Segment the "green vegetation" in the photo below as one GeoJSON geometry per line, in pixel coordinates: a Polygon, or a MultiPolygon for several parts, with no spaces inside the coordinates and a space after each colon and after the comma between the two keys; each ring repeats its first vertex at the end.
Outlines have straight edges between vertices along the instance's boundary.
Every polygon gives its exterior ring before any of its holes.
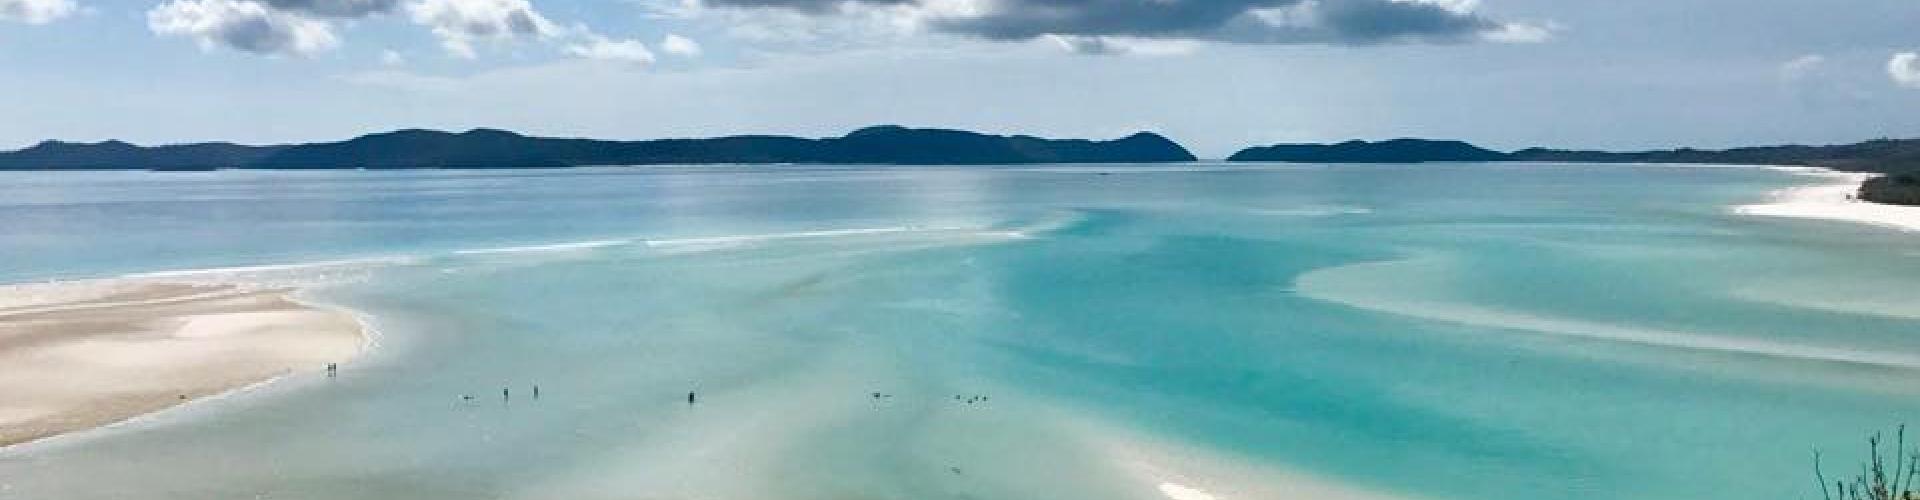
{"type": "Polygon", "coordinates": [[[1909,171],[1872,178],[1863,183],[1858,192],[1858,197],[1863,200],[1879,203],[1905,205],[1920,205],[1920,172],[1909,171]]]}
{"type": "Polygon", "coordinates": [[[1920,500],[1920,490],[1916,490],[1916,480],[1920,480],[1920,449],[1908,448],[1905,439],[1905,425],[1897,429],[1893,446],[1883,449],[1883,434],[1877,432],[1868,439],[1870,456],[1867,463],[1861,465],[1858,473],[1850,479],[1837,479],[1830,482],[1822,469],[1820,454],[1816,451],[1814,457],[1814,466],[1817,483],[1825,500],[1920,500]]]}
{"type": "Polygon", "coordinates": [[[366,135],[345,141],[267,146],[252,146],[221,143],[140,146],[118,141],[87,144],[50,141],[18,151],[0,152],[0,170],[146,169],[151,170],[289,169],[540,168],[658,164],[769,164],[792,163],[929,165],[1188,162],[1196,158],[1183,147],[1159,135],[1143,132],[1119,139],[1102,141],[994,135],[955,130],[876,126],[855,131],[843,137],[815,139],[780,136],[737,136],[702,139],[668,139],[628,141],[535,137],[502,130],[477,129],[459,133],[414,129],[366,135]]]}

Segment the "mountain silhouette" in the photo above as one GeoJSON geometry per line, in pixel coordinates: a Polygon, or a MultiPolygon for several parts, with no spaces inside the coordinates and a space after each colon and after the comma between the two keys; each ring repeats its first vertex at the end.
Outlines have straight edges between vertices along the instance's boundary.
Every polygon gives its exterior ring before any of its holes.
{"type": "Polygon", "coordinates": [[[1254,162],[1355,163],[1489,162],[1650,163],[1817,166],[1852,171],[1875,172],[1902,172],[1920,167],[1920,139],[1879,139],[1849,144],[1818,146],[1792,145],[1747,147],[1717,150],[1686,148],[1631,152],[1529,148],[1507,153],[1486,149],[1462,141],[1413,139],[1397,139],[1379,142],[1351,141],[1334,144],[1287,144],[1247,148],[1232,155],[1228,161],[1254,162]]]}
{"type": "Polygon", "coordinates": [[[1157,134],[1142,132],[1120,139],[1103,141],[1050,139],[1027,136],[1002,136],[955,130],[910,128],[890,125],[862,128],[843,137],[815,139],[780,136],[737,136],[701,139],[669,139],[630,141],[534,137],[497,129],[477,129],[459,133],[414,129],[371,134],[340,142],[265,146],[207,143],[145,147],[118,141],[95,143],[46,142],[14,152],[0,152],[0,170],[110,169],[194,170],[203,169],[408,169],[431,168],[535,168],[601,165],[772,163],[896,164],[900,165],[1167,162],[1195,161],[1195,157],[1180,145],[1157,134]]]}
{"type": "Polygon", "coordinates": [[[1410,163],[1433,162],[1480,162],[1509,160],[1508,155],[1459,141],[1412,139],[1396,139],[1378,142],[1370,142],[1357,140],[1328,145],[1318,144],[1285,144],[1244,149],[1229,157],[1229,161],[1301,162],[1320,163],[1410,163]]]}

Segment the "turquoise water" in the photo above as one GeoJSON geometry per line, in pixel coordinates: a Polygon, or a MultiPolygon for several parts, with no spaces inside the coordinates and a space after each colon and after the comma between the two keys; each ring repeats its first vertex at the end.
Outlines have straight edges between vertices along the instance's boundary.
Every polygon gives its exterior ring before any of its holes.
{"type": "Polygon", "coordinates": [[[311,297],[364,312],[381,332],[378,349],[330,380],[314,374],[100,431],[0,452],[0,498],[118,498],[1165,499],[1164,482],[1208,491],[1220,499],[1293,498],[1284,485],[1318,484],[1341,495],[1447,499],[1569,497],[1577,499],[1811,498],[1811,450],[1856,457],[1865,435],[1920,416],[1920,300],[1906,293],[1920,269],[1915,236],[1861,225],[1734,216],[1726,208],[1810,179],[1764,169],[1502,164],[1399,166],[1067,166],[959,168],[695,167],[509,172],[0,173],[0,282],[107,276],[162,270],[309,262],[329,264],[236,273],[245,278],[312,283],[311,297]]]}

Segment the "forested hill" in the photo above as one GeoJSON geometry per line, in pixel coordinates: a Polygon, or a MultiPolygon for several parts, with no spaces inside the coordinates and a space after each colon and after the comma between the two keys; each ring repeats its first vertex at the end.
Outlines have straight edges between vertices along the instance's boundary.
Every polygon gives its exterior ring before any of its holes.
{"type": "Polygon", "coordinates": [[[1050,139],[1027,136],[1001,136],[954,130],[876,126],[859,130],[842,137],[816,139],[781,136],[736,136],[715,138],[626,141],[534,137],[501,130],[478,129],[460,133],[413,129],[367,135],[345,141],[288,145],[250,146],[219,142],[145,147],[118,141],[95,143],[46,142],[17,151],[0,152],[0,170],[136,169],[151,170],[274,169],[528,168],[603,165],[762,163],[913,164],[1015,164],[1052,163],[1182,162],[1196,159],[1187,149],[1157,134],[1143,132],[1113,140],[1050,139]]]}
{"type": "Polygon", "coordinates": [[[1852,171],[1895,172],[1920,167],[1920,139],[1897,140],[1883,139],[1843,145],[1813,146],[1794,145],[1750,147],[1716,150],[1690,148],[1629,152],[1529,148],[1507,153],[1482,148],[1466,142],[1418,139],[1397,139],[1379,142],[1351,141],[1333,144],[1285,144],[1247,148],[1231,156],[1228,161],[1266,162],[1353,163],[1490,162],[1511,161],[1602,163],[1688,163],[1711,164],[1798,165],[1818,166],[1852,171]]]}

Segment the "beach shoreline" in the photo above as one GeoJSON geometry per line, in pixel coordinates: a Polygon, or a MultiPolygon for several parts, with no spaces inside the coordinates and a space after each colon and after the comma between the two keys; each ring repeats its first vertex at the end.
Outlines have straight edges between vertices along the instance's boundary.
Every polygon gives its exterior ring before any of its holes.
{"type": "Polygon", "coordinates": [[[323,372],[368,350],[371,336],[364,319],[349,311],[298,299],[296,287],[266,287],[235,283],[206,283],[150,278],[124,278],[28,284],[0,285],[0,392],[10,396],[0,402],[0,450],[120,424],[198,401],[212,399],[297,374],[323,372]]]}
{"type": "Polygon", "coordinates": [[[1784,188],[1770,193],[1768,201],[1735,206],[1730,211],[1740,215],[1827,220],[1872,225],[1912,232],[1920,232],[1920,207],[1915,207],[1874,203],[1858,199],[1856,195],[1862,183],[1880,174],[1847,172],[1815,167],[1773,167],[1778,170],[1826,180],[1820,183],[1784,188]]]}

